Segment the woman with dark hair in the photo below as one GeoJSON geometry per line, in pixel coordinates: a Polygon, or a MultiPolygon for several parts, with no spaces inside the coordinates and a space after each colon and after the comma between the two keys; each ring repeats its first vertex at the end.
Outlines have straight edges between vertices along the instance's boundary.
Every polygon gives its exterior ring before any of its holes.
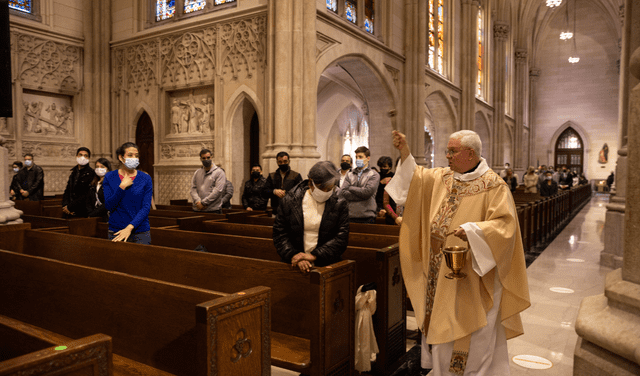
{"type": "Polygon", "coordinates": [[[18,177],[18,172],[22,169],[23,165],[21,161],[15,161],[12,165],[13,170],[14,174],[10,185],[10,199],[12,200],[16,200],[16,194],[14,189],[17,189],[19,192],[19,186],[17,175],[18,177]]]}
{"type": "Polygon", "coordinates": [[[308,178],[294,187],[284,196],[279,205],[273,228],[273,236],[274,244],[283,261],[299,268],[302,272],[308,272],[312,266],[325,266],[339,261],[347,246],[349,230],[349,212],[347,202],[337,196],[335,188],[340,178],[335,165],[328,161],[322,161],[315,164],[309,171],[308,178]]]}
{"type": "Polygon", "coordinates": [[[86,210],[88,214],[88,217],[100,217],[102,222],[108,222],[108,211],[105,206],[104,189],[104,183],[103,185],[104,177],[107,172],[111,171],[111,163],[105,158],[99,158],[95,164],[95,170],[96,176],[91,185],[90,191],[86,197],[86,210]]]}
{"type": "Polygon", "coordinates": [[[103,182],[104,190],[105,206],[110,213],[109,220],[109,239],[113,241],[125,241],[143,244],[151,244],[149,218],[153,190],[151,177],[147,174],[137,170],[139,163],[139,152],[136,144],[128,142],[118,148],[116,152],[117,157],[120,162],[120,169],[106,173],[103,182]]]}

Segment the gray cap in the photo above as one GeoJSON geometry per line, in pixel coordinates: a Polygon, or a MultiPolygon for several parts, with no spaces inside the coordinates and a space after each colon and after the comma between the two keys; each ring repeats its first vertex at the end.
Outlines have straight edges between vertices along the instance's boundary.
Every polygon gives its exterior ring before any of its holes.
{"type": "Polygon", "coordinates": [[[337,167],[333,163],[329,161],[322,161],[316,163],[309,171],[308,178],[312,180],[316,187],[323,189],[339,182],[340,177],[337,171],[337,167]]]}

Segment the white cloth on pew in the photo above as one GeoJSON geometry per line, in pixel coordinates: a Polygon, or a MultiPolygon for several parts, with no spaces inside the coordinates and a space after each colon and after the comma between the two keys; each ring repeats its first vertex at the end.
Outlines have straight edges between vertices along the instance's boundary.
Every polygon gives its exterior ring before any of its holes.
{"type": "Polygon", "coordinates": [[[360,372],[371,371],[372,354],[378,354],[379,350],[377,343],[373,326],[372,316],[375,312],[377,307],[376,300],[377,290],[371,290],[364,292],[361,291],[364,286],[360,286],[357,291],[355,300],[356,316],[355,351],[355,369],[360,372]]]}

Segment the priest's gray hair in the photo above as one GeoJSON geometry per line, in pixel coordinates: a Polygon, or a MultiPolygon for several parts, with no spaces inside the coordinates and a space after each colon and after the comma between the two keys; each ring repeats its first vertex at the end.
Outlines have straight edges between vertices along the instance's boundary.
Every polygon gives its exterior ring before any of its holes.
{"type": "Polygon", "coordinates": [[[467,147],[473,149],[477,157],[481,158],[482,152],[482,142],[479,136],[476,132],[469,130],[462,130],[454,133],[450,135],[449,139],[460,139],[462,147],[467,147]]]}
{"type": "Polygon", "coordinates": [[[308,178],[313,181],[313,182],[317,188],[324,189],[333,185],[335,185],[339,182],[340,178],[337,167],[333,163],[329,161],[320,161],[310,168],[308,175],[308,178]]]}

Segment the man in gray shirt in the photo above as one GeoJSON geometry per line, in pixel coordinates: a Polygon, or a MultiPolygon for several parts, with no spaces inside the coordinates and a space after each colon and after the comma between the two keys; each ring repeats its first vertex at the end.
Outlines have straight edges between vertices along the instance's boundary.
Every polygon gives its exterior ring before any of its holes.
{"type": "Polygon", "coordinates": [[[360,146],[355,150],[356,156],[356,168],[348,172],[340,187],[339,196],[343,198],[348,202],[350,222],[355,223],[375,223],[375,218],[377,214],[377,206],[375,198],[380,179],[380,175],[369,167],[370,156],[370,152],[368,148],[364,146],[360,146]]]}
{"type": "Polygon", "coordinates": [[[200,157],[203,167],[197,170],[194,174],[192,181],[192,185],[190,193],[192,198],[194,211],[203,211],[208,212],[221,213],[221,208],[223,196],[225,191],[226,179],[224,171],[219,167],[212,163],[211,155],[211,151],[207,149],[202,149],[200,153],[200,157]]]}

